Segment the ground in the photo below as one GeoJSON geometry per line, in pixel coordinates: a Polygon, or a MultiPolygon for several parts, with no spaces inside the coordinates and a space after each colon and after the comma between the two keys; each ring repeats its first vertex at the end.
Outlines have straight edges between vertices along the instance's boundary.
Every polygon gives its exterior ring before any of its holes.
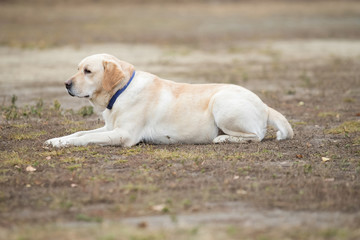
{"type": "Polygon", "coordinates": [[[38,0],[34,6],[20,1],[0,3],[0,26],[3,33],[0,37],[0,96],[1,100],[0,139],[0,239],[268,239],[360,239],[360,80],[360,4],[354,1],[338,2],[271,2],[247,1],[239,3],[198,3],[164,4],[160,1],[152,4],[124,4],[108,1],[102,4],[83,0],[78,6],[62,3],[52,4],[38,0]],[[140,69],[174,81],[196,83],[218,82],[242,85],[258,94],[265,103],[283,113],[289,120],[294,130],[294,140],[277,141],[272,128],[261,143],[186,145],[160,145],[140,144],[131,148],[91,146],[81,147],[53,148],[42,145],[45,140],[85,129],[92,129],[103,125],[102,120],[92,109],[86,100],[71,97],[66,93],[63,82],[75,72],[77,64],[83,57],[100,52],[107,52],[133,64],[140,69]]]}

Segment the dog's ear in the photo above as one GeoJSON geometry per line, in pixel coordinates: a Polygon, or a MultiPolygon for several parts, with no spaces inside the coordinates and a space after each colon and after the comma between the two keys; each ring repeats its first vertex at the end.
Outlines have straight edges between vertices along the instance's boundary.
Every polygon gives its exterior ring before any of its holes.
{"type": "Polygon", "coordinates": [[[114,87],[124,80],[125,77],[123,72],[117,64],[111,61],[105,61],[103,62],[104,72],[104,76],[102,82],[102,87],[108,92],[109,92],[114,89],[114,87]]]}

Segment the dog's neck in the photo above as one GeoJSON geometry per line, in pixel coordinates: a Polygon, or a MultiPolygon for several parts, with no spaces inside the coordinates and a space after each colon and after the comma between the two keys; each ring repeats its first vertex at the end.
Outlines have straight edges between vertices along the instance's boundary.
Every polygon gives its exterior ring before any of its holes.
{"type": "Polygon", "coordinates": [[[135,75],[135,70],[134,70],[130,78],[126,84],[116,91],[110,99],[107,106],[107,109],[111,110],[113,106],[113,105],[118,97],[125,91],[132,81],[135,75]]]}
{"type": "Polygon", "coordinates": [[[135,70],[133,70],[133,72],[131,76],[128,81],[124,81],[117,85],[112,91],[108,92],[99,92],[95,93],[93,97],[89,99],[92,105],[95,107],[96,111],[102,112],[107,109],[111,110],[113,105],[118,97],[125,91],[130,84],[133,79],[135,75],[135,70]]]}

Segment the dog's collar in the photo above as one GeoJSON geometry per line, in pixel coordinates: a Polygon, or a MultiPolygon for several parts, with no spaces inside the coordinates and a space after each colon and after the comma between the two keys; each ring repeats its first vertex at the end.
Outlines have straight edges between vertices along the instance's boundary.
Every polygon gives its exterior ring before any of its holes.
{"type": "Polygon", "coordinates": [[[118,97],[119,97],[120,94],[124,92],[129,85],[133,79],[135,75],[135,69],[130,79],[127,84],[116,92],[112,97],[109,102],[107,106],[107,109],[111,110],[113,106],[113,105],[118,97]]]}

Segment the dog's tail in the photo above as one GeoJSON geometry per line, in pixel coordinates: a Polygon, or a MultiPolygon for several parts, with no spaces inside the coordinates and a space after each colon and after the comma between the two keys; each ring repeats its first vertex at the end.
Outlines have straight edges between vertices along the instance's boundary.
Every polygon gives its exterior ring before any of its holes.
{"type": "Polygon", "coordinates": [[[287,120],[282,114],[270,107],[268,107],[268,121],[267,119],[268,124],[274,127],[278,130],[277,133],[277,140],[281,140],[289,138],[293,138],[294,133],[292,128],[288,121],[287,120]]]}

